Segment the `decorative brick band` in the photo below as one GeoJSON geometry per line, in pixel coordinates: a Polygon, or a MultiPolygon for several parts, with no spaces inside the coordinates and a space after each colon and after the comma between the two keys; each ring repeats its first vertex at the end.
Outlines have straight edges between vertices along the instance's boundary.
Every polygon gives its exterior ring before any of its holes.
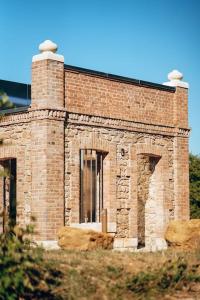
{"type": "Polygon", "coordinates": [[[63,122],[66,118],[67,112],[65,110],[47,109],[42,109],[38,110],[30,110],[29,113],[29,118],[34,119],[52,119],[63,120],[63,122]]]}
{"type": "Polygon", "coordinates": [[[178,128],[177,131],[177,136],[188,137],[189,137],[190,131],[190,129],[178,128]]]}
{"type": "Polygon", "coordinates": [[[64,121],[66,118],[67,112],[63,110],[49,109],[30,110],[26,112],[9,115],[5,115],[1,117],[0,121],[0,125],[5,125],[3,126],[14,124],[25,123],[29,122],[33,120],[49,119],[60,120],[64,121]]]}
{"type": "Polygon", "coordinates": [[[132,121],[110,118],[103,117],[97,116],[86,115],[75,113],[69,113],[65,110],[47,109],[31,110],[31,109],[26,112],[9,115],[2,116],[0,119],[0,125],[6,126],[7,125],[23,123],[29,122],[33,120],[50,119],[66,121],[72,124],[79,124],[89,126],[93,126],[109,128],[114,128],[119,130],[136,131],[134,132],[150,133],[169,136],[175,136],[188,137],[191,129],[185,128],[178,128],[170,126],[157,125],[141,123],[132,121]]]}
{"type": "Polygon", "coordinates": [[[97,116],[93,116],[74,113],[69,113],[68,116],[68,123],[85,125],[90,126],[94,126],[110,128],[116,128],[114,129],[133,131],[145,133],[152,133],[161,135],[172,136],[177,136],[188,137],[190,132],[190,129],[186,128],[179,128],[167,126],[159,125],[146,124],[137,122],[117,119],[108,118],[97,116]]]}

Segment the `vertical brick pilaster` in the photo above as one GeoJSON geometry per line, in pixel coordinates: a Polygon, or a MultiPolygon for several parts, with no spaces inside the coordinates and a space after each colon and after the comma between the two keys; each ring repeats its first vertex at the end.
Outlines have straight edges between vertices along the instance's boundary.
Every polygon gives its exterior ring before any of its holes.
{"type": "Polygon", "coordinates": [[[176,87],[176,91],[174,95],[174,125],[180,128],[188,128],[188,89],[179,87],[176,87]]]}
{"type": "MultiPolygon", "coordinates": [[[[175,219],[189,219],[189,159],[188,140],[188,136],[181,136],[177,135],[174,139],[174,176],[175,204],[175,219]]],[[[179,87],[177,87],[174,97],[175,104],[174,115],[175,125],[178,131],[179,128],[188,128],[188,89],[179,87]]]]}
{"type": "Polygon", "coordinates": [[[174,176],[175,176],[174,180],[175,202],[175,218],[178,219],[183,220],[187,220],[189,217],[189,163],[188,142],[188,138],[186,137],[175,137],[174,144],[174,176]]]}
{"type": "Polygon", "coordinates": [[[34,109],[48,108],[61,109],[64,107],[64,65],[62,62],[49,59],[42,60],[33,62],[32,67],[32,76],[31,95],[32,99],[31,104],[31,108],[34,109]]]}
{"type": "MultiPolygon", "coordinates": [[[[36,219],[36,229],[38,233],[37,240],[57,240],[57,231],[59,227],[64,225],[64,122],[63,118],[59,118],[56,114],[46,114],[40,113],[40,118],[36,118],[32,120],[31,130],[32,148],[31,154],[32,164],[32,195],[31,208],[32,214],[36,219]]],[[[31,109],[41,111],[44,109],[64,109],[64,66],[63,62],[49,59],[45,59],[33,62],[32,75],[32,105],[31,109]]]]}

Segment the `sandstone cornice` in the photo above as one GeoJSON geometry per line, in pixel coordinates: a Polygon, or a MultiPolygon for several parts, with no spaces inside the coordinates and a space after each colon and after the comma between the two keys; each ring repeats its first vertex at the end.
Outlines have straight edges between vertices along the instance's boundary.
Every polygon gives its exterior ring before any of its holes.
{"type": "Polygon", "coordinates": [[[30,122],[34,120],[41,120],[48,119],[62,121],[67,121],[68,123],[80,125],[93,126],[108,128],[115,128],[113,129],[132,131],[138,132],[149,133],[160,134],[168,136],[174,136],[189,137],[190,129],[186,128],[179,128],[171,126],[167,126],[141,123],[137,122],[118,119],[96,116],[86,115],[75,113],[70,113],[65,110],[57,109],[47,109],[31,109],[26,112],[8,115],[2,116],[0,120],[0,126],[4,126],[13,125],[17,124],[30,122]]]}
{"type": "Polygon", "coordinates": [[[177,136],[188,137],[189,137],[190,131],[192,131],[188,128],[189,129],[181,128],[177,128],[176,130],[177,136]]]}
{"type": "Polygon", "coordinates": [[[186,128],[179,128],[171,126],[167,126],[159,125],[148,124],[131,121],[122,120],[118,119],[107,118],[103,117],[86,115],[74,113],[69,113],[68,116],[68,123],[80,125],[93,126],[108,128],[112,128],[120,130],[124,130],[131,131],[147,133],[159,134],[169,136],[174,136],[189,137],[190,129],[186,128]]]}
{"type": "Polygon", "coordinates": [[[63,121],[66,119],[67,112],[65,110],[55,109],[37,109],[35,110],[31,110],[29,111],[29,115],[30,119],[51,119],[63,121]]]}
{"type": "Polygon", "coordinates": [[[49,109],[45,109],[31,110],[30,108],[30,110],[26,112],[13,114],[1,116],[0,121],[0,126],[14,125],[16,124],[25,123],[29,122],[33,120],[51,119],[56,120],[63,121],[67,118],[66,117],[67,112],[64,110],[49,109]]]}

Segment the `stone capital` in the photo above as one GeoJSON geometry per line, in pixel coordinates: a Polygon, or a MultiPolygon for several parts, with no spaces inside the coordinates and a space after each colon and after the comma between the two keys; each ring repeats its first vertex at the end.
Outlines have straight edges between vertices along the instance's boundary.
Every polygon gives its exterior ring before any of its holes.
{"type": "Polygon", "coordinates": [[[32,61],[33,62],[44,60],[48,60],[46,59],[58,61],[64,63],[64,56],[62,55],[57,54],[56,52],[58,48],[56,44],[49,40],[47,40],[45,41],[39,45],[39,49],[41,53],[33,56],[32,61]]]}
{"type": "Polygon", "coordinates": [[[164,82],[163,85],[175,87],[180,87],[188,89],[189,88],[189,84],[187,82],[183,82],[182,80],[183,78],[183,74],[177,70],[174,70],[168,74],[168,78],[169,80],[168,82],[164,82]]]}

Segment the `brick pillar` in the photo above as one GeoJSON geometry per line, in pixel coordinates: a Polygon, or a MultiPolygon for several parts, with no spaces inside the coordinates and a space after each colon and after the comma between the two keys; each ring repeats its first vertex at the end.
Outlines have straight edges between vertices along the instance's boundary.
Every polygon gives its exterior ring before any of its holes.
{"type": "Polygon", "coordinates": [[[182,137],[176,136],[174,142],[174,168],[175,166],[174,175],[174,182],[175,210],[175,219],[184,220],[185,220],[189,219],[189,215],[190,211],[189,206],[189,165],[188,144],[188,138],[186,137],[182,137]]]}
{"type": "Polygon", "coordinates": [[[31,105],[31,109],[40,109],[44,108],[63,109],[64,107],[64,57],[55,53],[57,50],[57,45],[50,41],[46,41],[40,45],[39,50],[43,53],[33,56],[32,73],[31,98],[32,98],[31,105]]]}
{"type": "Polygon", "coordinates": [[[183,76],[179,71],[175,70],[168,74],[169,82],[163,83],[166,85],[177,87],[174,96],[174,125],[176,133],[174,140],[174,186],[175,208],[175,219],[186,220],[189,218],[189,164],[188,135],[189,131],[188,124],[188,90],[189,86],[188,83],[182,81],[183,76]]]}
{"type": "Polygon", "coordinates": [[[44,246],[51,246],[56,245],[57,234],[58,228],[64,225],[64,115],[64,60],[63,56],[56,54],[57,46],[53,43],[49,41],[44,41],[39,48],[42,53],[33,57],[32,72],[32,102],[31,106],[32,116],[31,132],[32,146],[31,161],[32,159],[32,191],[31,208],[32,214],[36,219],[37,240],[42,241],[44,246]]]}
{"type": "Polygon", "coordinates": [[[175,178],[174,179],[175,185],[174,190],[175,188],[175,219],[186,220],[189,218],[189,213],[190,209],[189,204],[189,150],[188,144],[189,140],[188,133],[189,129],[188,128],[188,89],[181,87],[176,87],[176,91],[174,97],[174,104],[175,108],[174,113],[174,120],[177,131],[177,135],[174,139],[174,163],[175,169],[174,174],[175,178]]]}

